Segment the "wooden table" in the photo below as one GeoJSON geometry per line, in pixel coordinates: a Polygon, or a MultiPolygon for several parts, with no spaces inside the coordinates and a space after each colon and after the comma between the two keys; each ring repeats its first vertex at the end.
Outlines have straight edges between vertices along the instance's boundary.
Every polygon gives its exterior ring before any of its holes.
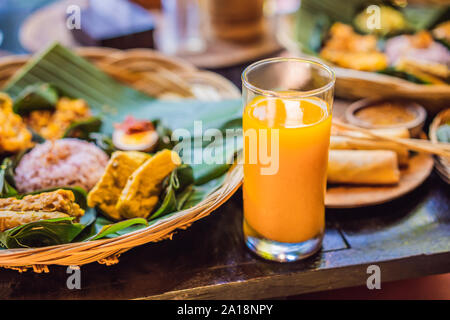
{"type": "Polygon", "coordinates": [[[380,265],[382,281],[390,281],[450,271],[450,205],[448,187],[433,173],[423,185],[408,195],[387,204],[370,208],[353,210],[327,210],[327,229],[322,252],[313,257],[299,263],[283,264],[264,261],[256,257],[245,248],[241,231],[242,199],[239,192],[210,216],[193,224],[187,231],[179,231],[172,240],[138,247],[123,255],[119,264],[108,267],[94,263],[81,267],[81,290],[70,290],[66,288],[67,273],[65,267],[50,267],[50,274],[36,274],[30,271],[22,274],[12,270],[0,270],[0,299],[22,298],[41,299],[131,299],[138,298],[161,299],[171,298],[180,299],[202,298],[239,299],[270,298],[365,284],[368,276],[366,270],[368,265],[375,264],[380,265]]]}
{"type": "MultiPolygon", "coordinates": [[[[64,267],[50,267],[50,274],[36,274],[30,271],[22,274],[12,270],[0,270],[0,299],[134,299],[138,298],[159,299],[247,299],[283,297],[305,293],[366,284],[367,276],[367,266],[374,264],[380,266],[382,282],[434,274],[450,272],[450,189],[434,172],[422,186],[405,196],[386,204],[360,209],[326,210],[327,227],[322,251],[307,260],[289,264],[282,264],[260,260],[246,249],[241,229],[242,213],[242,199],[240,190],[225,204],[211,215],[195,223],[185,231],[179,231],[172,240],[140,246],[122,255],[119,264],[108,267],[94,263],[81,267],[81,290],[70,290],[65,286],[68,275],[64,267]]],[[[239,86],[242,65],[234,68],[218,70],[239,86]]]]}

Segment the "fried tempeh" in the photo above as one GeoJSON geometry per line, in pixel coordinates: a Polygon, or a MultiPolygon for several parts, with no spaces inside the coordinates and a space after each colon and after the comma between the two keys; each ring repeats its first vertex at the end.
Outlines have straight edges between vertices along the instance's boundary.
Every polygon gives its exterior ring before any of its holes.
{"type": "Polygon", "coordinates": [[[85,213],[75,201],[75,197],[72,191],[63,189],[59,189],[52,192],[47,192],[34,195],[30,195],[26,196],[22,199],[12,198],[8,198],[0,199],[0,211],[6,211],[17,212],[30,211],[59,212],[74,217],[80,217],[85,213]]]}
{"type": "Polygon", "coordinates": [[[70,217],[67,214],[56,211],[51,212],[37,211],[7,211],[0,210],[0,232],[28,223],[33,222],[40,220],[53,219],[53,218],[70,217]]]}
{"type": "Polygon", "coordinates": [[[75,217],[77,221],[84,214],[84,210],[75,202],[75,197],[72,191],[61,189],[55,191],[26,196],[22,199],[18,199],[13,197],[0,199],[0,232],[8,229],[32,222],[40,220],[67,217],[75,217]]]}

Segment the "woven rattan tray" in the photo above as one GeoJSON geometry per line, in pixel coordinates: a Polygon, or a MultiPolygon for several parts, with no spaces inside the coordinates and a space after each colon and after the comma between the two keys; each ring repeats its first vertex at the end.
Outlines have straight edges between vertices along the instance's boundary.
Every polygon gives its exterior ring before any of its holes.
{"type": "MultiPolygon", "coordinates": [[[[118,262],[119,255],[134,247],[150,242],[156,242],[165,239],[171,239],[177,229],[186,229],[195,221],[208,215],[226,201],[239,187],[242,181],[242,166],[235,165],[229,171],[222,186],[201,202],[193,207],[162,219],[146,228],[114,238],[85,242],[79,242],[39,248],[0,250],[0,266],[15,269],[21,272],[31,268],[36,272],[49,272],[48,265],[78,266],[96,261],[102,264],[110,265],[118,262]]],[[[163,99],[195,98],[205,100],[218,100],[226,98],[240,98],[240,91],[230,82],[224,78],[212,72],[201,71],[192,65],[176,58],[167,57],[155,51],[146,49],[138,49],[125,51],[101,48],[85,48],[77,50],[78,54],[94,63],[101,69],[113,77],[153,96],[163,99]]],[[[0,86],[4,85],[7,80],[22,66],[29,60],[30,56],[11,56],[0,59],[0,86]]]]}

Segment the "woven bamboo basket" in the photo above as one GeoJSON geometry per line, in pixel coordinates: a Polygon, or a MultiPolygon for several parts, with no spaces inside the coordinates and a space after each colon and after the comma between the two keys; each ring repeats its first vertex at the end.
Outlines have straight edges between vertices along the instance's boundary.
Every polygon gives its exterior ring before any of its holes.
{"type": "MultiPolygon", "coordinates": [[[[172,238],[177,229],[187,229],[192,223],[208,215],[231,197],[241,185],[243,175],[242,166],[234,165],[227,173],[223,184],[215,191],[200,203],[193,207],[162,219],[150,226],[131,233],[114,238],[44,247],[40,248],[0,250],[0,267],[10,268],[23,272],[30,268],[36,272],[49,272],[48,265],[79,266],[96,261],[101,264],[110,265],[118,263],[118,256],[132,248],[146,243],[159,241],[172,238]]],[[[98,48],[84,48],[77,50],[78,54],[94,63],[101,69],[116,79],[148,94],[163,99],[195,98],[206,100],[218,100],[226,98],[240,98],[240,90],[226,79],[221,76],[211,72],[201,71],[192,65],[176,58],[168,57],[149,49],[136,49],[124,51],[114,49],[98,48]]],[[[0,60],[0,87],[22,66],[27,62],[30,56],[9,56],[0,60]]]]}
{"type": "MultiPolygon", "coordinates": [[[[429,131],[429,136],[431,141],[435,143],[438,142],[437,135],[437,129],[442,125],[450,120],[450,109],[445,109],[438,114],[433,120],[430,126],[429,131]]],[[[438,156],[434,156],[435,166],[438,173],[447,184],[450,184],[450,158],[447,158],[438,156]]]]}

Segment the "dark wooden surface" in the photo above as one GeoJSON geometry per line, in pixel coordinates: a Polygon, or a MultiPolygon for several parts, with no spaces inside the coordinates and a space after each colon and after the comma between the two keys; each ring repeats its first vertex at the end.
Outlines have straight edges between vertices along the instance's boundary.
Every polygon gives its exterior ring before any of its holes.
{"type": "Polygon", "coordinates": [[[50,267],[50,274],[36,274],[30,271],[22,274],[12,270],[0,270],[0,299],[88,299],[173,298],[177,299],[200,298],[244,299],[259,298],[270,298],[365,284],[367,278],[366,269],[369,264],[380,265],[382,281],[390,281],[450,271],[450,204],[448,187],[434,174],[420,187],[406,196],[387,204],[363,209],[341,210],[327,210],[327,229],[323,250],[315,256],[302,262],[283,264],[264,261],[251,254],[244,246],[241,228],[242,211],[240,191],[210,216],[193,224],[188,230],[179,232],[174,239],[138,247],[123,255],[118,265],[107,267],[96,263],[81,267],[81,290],[69,290],[66,286],[66,267],[50,267]]]}
{"type": "MultiPolygon", "coordinates": [[[[195,223],[187,230],[178,232],[173,239],[137,247],[121,256],[119,264],[108,267],[94,263],[81,267],[81,290],[70,290],[65,286],[68,275],[64,267],[50,267],[50,274],[36,274],[31,271],[21,274],[12,270],[0,270],[0,299],[132,299],[136,298],[163,299],[167,298],[182,299],[198,298],[239,299],[271,298],[359,285],[364,285],[368,276],[366,272],[368,265],[375,264],[380,265],[382,282],[450,272],[450,188],[433,173],[423,185],[407,195],[389,203],[368,208],[341,210],[326,210],[327,228],[323,249],[316,255],[304,261],[288,264],[281,264],[262,260],[256,257],[245,248],[241,229],[242,211],[242,199],[240,190],[225,204],[211,215],[195,223]]],[[[238,84],[241,67],[220,71],[238,84]]]]}

